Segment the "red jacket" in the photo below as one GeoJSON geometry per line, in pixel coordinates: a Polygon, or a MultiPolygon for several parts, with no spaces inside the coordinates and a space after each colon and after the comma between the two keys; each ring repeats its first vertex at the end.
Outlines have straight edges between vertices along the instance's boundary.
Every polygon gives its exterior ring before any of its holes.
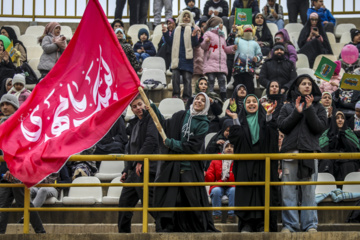
{"type": "MultiPolygon", "coordinates": [[[[222,166],[222,160],[212,160],[210,165],[206,173],[205,180],[207,182],[224,182],[221,180],[222,166]]],[[[228,181],[225,182],[235,182],[234,175],[232,170],[233,166],[233,164],[232,162],[230,169],[230,175],[228,181]]],[[[209,194],[210,194],[212,189],[220,186],[210,186],[209,194]]],[[[235,187],[233,184],[231,187],[235,187]]]]}

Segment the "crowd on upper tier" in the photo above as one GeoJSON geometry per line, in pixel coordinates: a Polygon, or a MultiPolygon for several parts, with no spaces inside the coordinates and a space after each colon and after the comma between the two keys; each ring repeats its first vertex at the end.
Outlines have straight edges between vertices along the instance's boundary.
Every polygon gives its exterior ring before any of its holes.
{"type": "MultiPolygon", "coordinates": [[[[333,54],[326,32],[333,32],[336,21],[321,0],[312,0],[310,9],[308,1],[288,0],[289,20],[295,23],[299,12],[304,26],[300,33],[297,42],[293,42],[284,26],[283,7],[274,0],[268,0],[261,12],[256,0],[235,0],[230,14],[235,15],[235,8],[252,8],[252,24],[237,26],[233,24],[234,18],[228,18],[230,8],[226,0],[207,0],[202,13],[195,5],[195,0],[186,0],[187,7],[181,11],[177,19],[172,17],[172,0],[154,1],[154,12],[160,14],[164,5],[166,14],[166,25],[161,26],[162,37],[156,49],[146,28],[140,29],[136,43],[126,32],[121,17],[125,0],[117,0],[116,20],[111,25],[134,71],[141,73],[144,59],[154,56],[163,57],[171,74],[174,98],[182,98],[186,108],[166,119],[156,105],[145,106],[143,99],[138,96],[131,102],[130,107],[134,115],[126,124],[123,114],[105,136],[92,148],[85,150],[82,154],[107,154],[114,153],[137,154],[191,154],[214,153],[218,154],[348,152],[360,152],[360,91],[340,88],[340,81],[344,73],[360,75],[360,59],[350,65],[339,56],[334,73],[330,81],[316,79],[312,74],[297,74],[297,53],[307,55],[311,69],[317,56],[321,54],[333,54]],[[150,107],[154,110],[166,134],[167,139],[161,139],[149,113],[150,107]],[[254,78],[265,88],[263,94],[255,93],[254,78]],[[267,23],[276,23],[278,30],[273,37],[267,23]],[[205,135],[214,133],[209,142],[205,145],[205,135]],[[232,85],[233,92],[228,94],[229,85],[232,85]],[[215,90],[216,79],[220,90],[215,90]],[[225,117],[220,116],[226,108],[225,117]],[[183,89],[179,86],[182,78],[183,89]]],[[[265,162],[256,160],[246,161],[220,160],[206,161],[150,162],[150,182],[257,182],[265,180],[265,162]]],[[[2,27],[0,38],[0,95],[1,123],[7,120],[31,94],[26,85],[33,80],[34,74],[27,64],[26,46],[19,40],[11,27],[2,27]],[[12,40],[16,49],[17,63],[13,63],[6,50],[12,40]]],[[[222,205],[222,196],[227,195],[229,206],[265,206],[264,186],[211,186],[207,194],[205,187],[158,187],[149,189],[149,205],[155,207],[189,207],[208,206],[208,193],[214,208],[222,205]]],[[[285,159],[279,162],[271,161],[271,181],[316,181],[319,172],[331,173],[338,181],[342,181],[348,173],[360,171],[360,160],[305,160],[285,159]]],[[[156,232],[216,232],[215,224],[223,220],[221,211],[205,212],[150,212],[156,221],[156,232]]],[[[48,74],[66,48],[68,43],[59,23],[53,22],[46,25],[43,35],[37,39],[43,50],[38,67],[42,78],[48,74]]],[[[271,187],[270,205],[275,206],[315,206],[315,185],[283,185],[271,187]]],[[[317,231],[317,212],[313,210],[301,211],[287,210],[282,212],[282,232],[317,231]]],[[[67,163],[60,171],[47,177],[43,183],[68,183],[77,177],[94,175],[98,170],[99,164],[89,161],[67,163]]],[[[227,213],[227,222],[238,222],[240,232],[264,232],[264,211],[231,211],[227,213]]],[[[121,173],[121,182],[143,182],[143,162],[127,162],[121,173]]],[[[23,188],[0,188],[0,208],[9,207],[15,197],[18,206],[24,205],[23,188]]],[[[148,1],[135,1],[129,1],[130,11],[130,25],[146,23],[148,1]]],[[[31,191],[31,206],[41,207],[47,198],[59,196],[59,189],[33,187],[31,191]]],[[[142,197],[142,188],[123,188],[119,201],[119,207],[134,207],[142,197]]],[[[118,222],[119,232],[131,232],[132,212],[120,212],[118,222]]],[[[38,212],[30,211],[30,220],[36,233],[45,233],[38,212]]],[[[2,161],[1,166],[2,182],[18,182],[2,161]]],[[[360,51],[360,29],[350,29],[351,43],[360,51]]],[[[0,233],[5,233],[7,224],[8,212],[0,212],[0,233]]],[[[270,215],[270,231],[277,231],[277,212],[272,211],[270,215]]],[[[161,16],[155,14],[154,25],[161,24],[161,16]]]]}

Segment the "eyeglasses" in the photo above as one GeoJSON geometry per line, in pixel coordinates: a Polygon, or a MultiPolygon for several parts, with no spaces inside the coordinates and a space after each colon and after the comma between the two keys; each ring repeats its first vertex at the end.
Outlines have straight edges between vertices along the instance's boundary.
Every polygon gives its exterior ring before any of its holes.
{"type": "Polygon", "coordinates": [[[309,19],[312,21],[318,21],[318,19],[309,19]]]}

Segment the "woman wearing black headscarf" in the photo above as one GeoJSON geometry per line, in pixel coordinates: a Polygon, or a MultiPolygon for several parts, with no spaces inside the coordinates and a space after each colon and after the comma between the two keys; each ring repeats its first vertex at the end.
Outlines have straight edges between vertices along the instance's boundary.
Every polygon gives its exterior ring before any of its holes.
{"type": "Polygon", "coordinates": [[[267,56],[272,48],[273,46],[273,37],[270,30],[267,25],[266,21],[264,20],[264,16],[262,13],[258,13],[253,18],[253,25],[257,28],[256,31],[256,40],[259,45],[260,45],[262,53],[263,56],[267,56]]]}
{"type": "Polygon", "coordinates": [[[277,118],[283,105],[283,103],[285,99],[285,95],[283,94],[281,94],[281,86],[279,82],[275,80],[272,80],[268,85],[266,89],[266,95],[263,97],[262,97],[260,101],[262,105],[266,110],[270,107],[272,103],[277,102],[277,105],[275,110],[273,114],[274,119],[278,119],[277,118]]]}
{"type": "MultiPolygon", "coordinates": [[[[249,94],[244,100],[244,106],[239,115],[231,112],[227,109],[227,114],[232,117],[234,124],[230,129],[229,139],[230,143],[234,145],[234,153],[248,154],[249,153],[278,153],[278,134],[276,122],[272,115],[276,108],[276,102],[270,106],[267,112],[260,106],[259,101],[255,95],[249,94]]],[[[236,182],[250,182],[265,181],[265,162],[260,160],[252,160],[248,161],[234,161],[233,170],[236,182]]],[[[235,195],[235,206],[264,206],[265,202],[265,191],[264,186],[236,186],[235,195]]],[[[234,211],[239,219],[239,231],[244,232],[260,232],[264,231],[264,211],[234,211]]],[[[278,205],[278,198],[277,187],[271,187],[270,200],[270,205],[274,206],[278,205]]],[[[278,181],[278,177],[277,170],[278,166],[277,161],[271,161],[271,181],[278,181]]],[[[270,231],[277,231],[277,213],[272,211],[270,214],[270,231]]]]}
{"type": "MultiPolygon", "coordinates": [[[[319,103],[322,95],[320,89],[310,75],[305,74],[297,77],[297,78],[290,87],[287,96],[287,101],[290,103],[284,105],[281,110],[277,121],[279,129],[285,135],[281,149],[282,153],[314,153],[322,151],[319,145],[319,138],[326,129],[327,123],[326,109],[319,103]]],[[[284,182],[293,181],[317,181],[317,159],[304,160],[284,159],[282,165],[283,172],[282,179],[284,182]]],[[[282,215],[283,227],[282,232],[295,232],[300,231],[317,232],[317,224],[318,222],[316,210],[302,210],[300,220],[298,210],[283,210],[282,215]]],[[[315,185],[305,185],[301,186],[291,185],[284,185],[281,190],[283,206],[297,206],[299,201],[298,196],[301,191],[301,197],[300,201],[303,206],[316,206],[315,197],[315,185]]]]}
{"type": "MultiPolygon", "coordinates": [[[[359,142],[357,137],[353,131],[348,127],[344,113],[338,111],[332,119],[330,127],[322,134],[319,141],[322,152],[334,152],[338,153],[345,152],[359,152],[360,148],[359,142]]],[[[358,171],[360,165],[358,159],[341,159],[331,160],[325,159],[319,161],[319,172],[329,172],[335,177],[336,181],[343,181],[346,175],[349,173],[358,171]]]]}
{"type": "Polygon", "coordinates": [[[312,13],[300,33],[298,41],[298,45],[300,49],[299,53],[305,54],[309,60],[310,68],[312,68],[315,60],[318,55],[323,54],[333,54],[327,35],[320,21],[319,22],[319,17],[317,13],[312,13]]]}
{"type": "Polygon", "coordinates": [[[23,62],[27,62],[27,53],[26,48],[22,42],[18,40],[15,32],[11,27],[7,27],[3,26],[0,31],[1,35],[3,35],[9,38],[13,43],[14,49],[15,49],[21,53],[20,60],[20,65],[24,64],[23,63],[23,62]]]}

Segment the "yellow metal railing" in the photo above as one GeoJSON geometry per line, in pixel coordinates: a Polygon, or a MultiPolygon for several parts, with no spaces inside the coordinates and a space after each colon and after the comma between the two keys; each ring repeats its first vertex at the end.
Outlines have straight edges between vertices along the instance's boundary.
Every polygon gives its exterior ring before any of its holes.
{"type": "MultiPolygon", "coordinates": [[[[47,4],[49,4],[49,0],[21,0],[22,4],[14,4],[15,0],[0,0],[1,11],[0,12],[0,17],[15,18],[30,18],[34,21],[41,18],[68,19],[81,19],[82,13],[78,15],[78,7],[82,5],[84,10],[86,5],[89,0],[63,0],[61,7],[57,0],[52,0],[53,10],[54,14],[48,14],[47,4]],[[57,13],[63,8],[63,13],[57,13]],[[37,15],[37,8],[41,13],[37,15]],[[25,6],[33,6],[30,11],[30,8],[25,6]],[[74,14],[70,14],[69,12],[74,12],[74,14]]],[[[334,15],[339,14],[359,14],[360,12],[356,10],[356,5],[355,0],[331,0],[331,7],[327,6],[334,15]],[[352,10],[346,11],[345,5],[349,5],[350,2],[352,6],[352,10]],[[335,1],[337,4],[341,4],[342,8],[335,8],[335,1]],[[338,9],[343,9],[340,11],[336,10],[338,9]]],[[[115,4],[115,0],[105,0],[101,2],[106,15],[109,19],[114,19],[115,4]],[[109,8],[113,6],[113,10],[109,8]],[[113,4],[109,4],[110,1],[113,4]]],[[[185,7],[183,0],[178,0],[173,6],[173,14],[176,18],[178,11],[185,7]]],[[[154,17],[151,10],[153,6],[149,6],[148,15],[149,22],[154,17]]],[[[202,6],[208,0],[197,0],[197,6],[202,6]]],[[[229,13],[230,13],[234,0],[228,0],[229,6],[229,13]]],[[[279,0],[279,4],[286,5],[286,0],[279,0]]],[[[124,19],[128,19],[129,9],[126,10],[127,14],[123,16],[124,19]]],[[[261,1],[260,11],[264,4],[265,6],[266,1],[261,1]]],[[[287,15],[287,11],[283,14],[287,15]]],[[[152,4],[153,0],[149,2],[152,4]]]]}
{"type": "Polygon", "coordinates": [[[148,211],[202,211],[225,210],[236,210],[247,211],[256,210],[264,211],[264,231],[269,232],[269,221],[270,211],[293,210],[360,210],[360,206],[309,206],[303,207],[295,206],[289,207],[277,206],[270,206],[270,186],[293,185],[341,185],[346,184],[351,185],[356,184],[360,184],[360,181],[317,182],[313,181],[297,182],[270,182],[270,160],[295,159],[360,159],[360,153],[303,153],[301,154],[228,154],[224,155],[214,154],[184,155],[87,155],[89,156],[81,155],[72,156],[70,161],[144,161],[144,183],[111,183],[89,184],[38,184],[37,187],[93,187],[97,186],[106,187],[114,186],[133,187],[143,187],[143,207],[127,208],[112,207],[108,208],[90,207],[52,207],[30,208],[30,191],[22,184],[0,184],[0,187],[24,187],[24,208],[0,208],[0,211],[11,212],[24,212],[24,224],[23,233],[29,233],[29,216],[30,211],[143,211],[143,226],[142,233],[148,233],[148,211]],[[185,161],[212,160],[214,159],[231,159],[239,161],[254,160],[262,161],[265,160],[265,182],[207,182],[181,183],[177,182],[167,183],[165,182],[149,183],[149,161],[185,161]],[[239,207],[192,207],[170,208],[159,208],[155,207],[149,208],[148,193],[149,187],[164,186],[211,186],[209,185],[227,186],[231,185],[242,186],[265,186],[265,206],[239,207]]]}

